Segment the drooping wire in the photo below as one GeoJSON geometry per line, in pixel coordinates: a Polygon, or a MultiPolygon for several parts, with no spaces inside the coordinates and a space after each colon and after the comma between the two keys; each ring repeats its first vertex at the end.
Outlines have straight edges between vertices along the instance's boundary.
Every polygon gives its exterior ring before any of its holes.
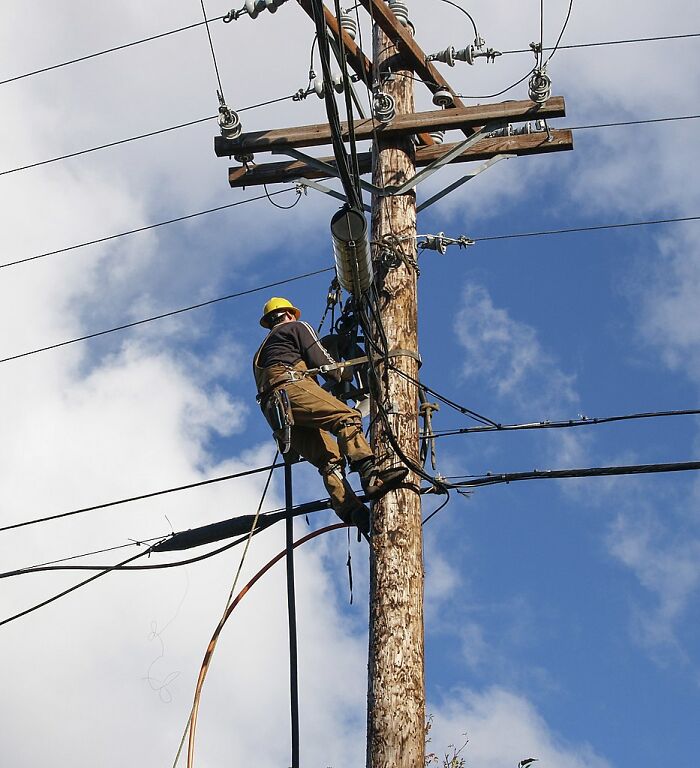
{"type": "MultiPolygon", "coordinates": [[[[286,556],[286,547],[261,568],[253,577],[240,591],[233,601],[229,605],[213,633],[205,654],[200,670],[196,686],[189,728],[188,768],[192,768],[194,756],[194,744],[196,728],[198,705],[203,687],[219,637],[227,621],[237,606],[254,585],[278,562],[286,556]]],[[[294,549],[317,537],[333,531],[347,527],[346,523],[337,523],[310,533],[294,542],[293,547],[294,549]]],[[[180,754],[179,750],[172,767],[176,768],[180,754]]]]}
{"type": "Polygon", "coordinates": [[[273,200],[271,195],[268,190],[267,184],[263,184],[265,195],[269,202],[276,208],[283,210],[290,210],[296,207],[300,201],[303,195],[302,190],[298,185],[295,189],[297,196],[294,202],[289,205],[282,205],[277,203],[273,200]]]}
{"type": "Polygon", "coordinates": [[[477,39],[479,38],[479,34],[475,20],[473,16],[464,8],[451,0],[441,0],[441,2],[445,3],[452,6],[456,8],[468,17],[472,25],[474,30],[475,38],[477,39]]]}

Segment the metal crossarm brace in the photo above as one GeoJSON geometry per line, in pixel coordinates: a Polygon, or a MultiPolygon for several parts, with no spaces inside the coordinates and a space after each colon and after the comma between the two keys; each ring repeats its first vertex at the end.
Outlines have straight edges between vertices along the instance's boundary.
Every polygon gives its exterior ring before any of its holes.
{"type": "Polygon", "coordinates": [[[494,156],[484,163],[473,172],[462,177],[416,207],[417,212],[421,212],[460,187],[465,183],[471,180],[486,170],[499,161],[509,159],[517,156],[513,154],[502,154],[494,156]]]}
{"type": "MultiPolygon", "coordinates": [[[[312,180],[304,178],[299,178],[294,181],[294,183],[306,188],[311,188],[316,190],[341,201],[347,203],[347,198],[344,194],[312,180]]],[[[364,211],[371,213],[371,207],[363,202],[364,211]]]]}

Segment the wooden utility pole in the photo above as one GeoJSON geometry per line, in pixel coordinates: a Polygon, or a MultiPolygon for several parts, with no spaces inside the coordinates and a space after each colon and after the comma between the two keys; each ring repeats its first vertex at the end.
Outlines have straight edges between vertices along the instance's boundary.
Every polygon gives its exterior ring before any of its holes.
{"type": "MultiPolygon", "coordinates": [[[[374,418],[372,440],[375,455],[387,465],[401,466],[405,458],[419,466],[417,297],[415,184],[447,162],[460,163],[571,150],[573,145],[571,131],[550,129],[547,120],[565,116],[564,99],[554,96],[541,103],[508,101],[497,104],[465,106],[391,8],[404,17],[405,5],[381,0],[359,0],[373,20],[373,61],[369,60],[328,8],[323,8],[324,22],[334,40],[345,48],[348,65],[364,80],[371,76],[371,88],[394,98],[396,117],[383,124],[372,118],[354,121],[355,138],[373,141],[373,153],[359,153],[357,166],[361,176],[372,169],[374,185],[362,184],[364,191],[372,190],[372,245],[381,328],[373,316],[375,341],[396,354],[391,363],[411,380],[384,366],[384,362],[370,343],[366,350],[375,357],[381,383],[379,395],[386,418],[374,418]],[[447,108],[414,113],[413,83],[418,78],[437,98],[434,102],[447,108]],[[457,143],[435,144],[430,134],[444,129],[463,133],[457,143]],[[423,146],[415,147],[412,136],[418,134],[423,146]],[[511,122],[527,124],[524,129],[512,129],[511,122]],[[414,180],[416,166],[426,169],[414,180]],[[545,121],[533,130],[529,121],[545,121]]],[[[425,708],[422,544],[420,478],[411,472],[404,485],[373,504],[370,558],[370,599],[367,768],[425,768],[425,708]]],[[[229,184],[235,188],[293,181],[345,200],[343,195],[315,181],[340,176],[340,158],[311,156],[300,150],[327,145],[337,138],[328,123],[259,131],[214,140],[216,155],[234,157],[240,164],[229,169],[229,184]],[[286,154],[291,160],[261,164],[257,157],[263,153],[286,154]]],[[[315,5],[310,0],[296,0],[312,19],[315,5]]],[[[340,138],[347,141],[349,125],[340,125],[340,138]]],[[[422,203],[422,208],[436,201],[437,196],[422,203]]],[[[458,186],[452,184],[443,191],[447,194],[458,186]]],[[[478,174],[465,175],[460,184],[478,174]]]]}
{"type": "MultiPolygon", "coordinates": [[[[367,768],[423,768],[425,751],[425,702],[421,498],[418,492],[419,478],[413,473],[407,479],[412,487],[395,490],[373,505],[370,565],[370,597],[367,768]]],[[[381,317],[389,350],[402,349],[416,354],[394,358],[392,363],[414,379],[418,379],[417,292],[416,250],[416,198],[414,189],[402,195],[372,197],[372,238],[375,263],[380,264],[374,281],[379,297],[381,317]],[[381,241],[391,235],[409,257],[387,271],[381,267],[381,241]]],[[[402,451],[418,464],[418,403],[416,386],[389,369],[385,372],[384,405],[389,410],[388,425],[402,451]]],[[[375,81],[395,102],[397,117],[414,111],[413,80],[391,39],[376,24],[373,37],[375,81]],[[388,69],[396,76],[387,80],[388,69]]],[[[380,187],[402,184],[415,174],[415,148],[410,136],[386,137],[379,135],[374,145],[373,183],[380,187]]],[[[376,419],[372,436],[374,453],[391,464],[400,465],[381,419],[376,419]]]]}

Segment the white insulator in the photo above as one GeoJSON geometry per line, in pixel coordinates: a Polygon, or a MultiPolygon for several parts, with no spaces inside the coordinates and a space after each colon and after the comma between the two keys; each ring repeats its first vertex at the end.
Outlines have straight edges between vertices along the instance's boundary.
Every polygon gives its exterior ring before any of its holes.
{"type": "Polygon", "coordinates": [[[442,89],[435,92],[432,99],[434,105],[443,108],[448,108],[454,106],[454,96],[448,89],[442,89]]]}
{"type": "Polygon", "coordinates": [[[445,136],[445,131],[434,131],[429,134],[433,140],[434,144],[443,144],[445,136]]]}
{"type": "Polygon", "coordinates": [[[408,27],[412,28],[412,25],[409,19],[409,9],[407,3],[402,0],[388,0],[387,4],[402,25],[408,27]]]}
{"type": "Polygon", "coordinates": [[[345,31],[354,41],[357,37],[358,31],[358,24],[356,18],[351,15],[349,11],[341,9],[340,24],[341,29],[345,31]]]}
{"type": "Polygon", "coordinates": [[[259,15],[260,11],[265,8],[265,0],[245,0],[244,6],[247,12],[251,19],[255,19],[259,15]]]}
{"type": "Polygon", "coordinates": [[[395,100],[392,96],[382,91],[375,91],[373,99],[373,113],[376,119],[383,123],[388,123],[392,121],[396,114],[395,100]]]}
{"type": "MultiPolygon", "coordinates": [[[[317,96],[322,99],[325,95],[325,84],[323,78],[317,77],[313,82],[313,89],[317,96]]],[[[334,90],[339,93],[342,93],[344,89],[344,82],[342,74],[336,74],[332,76],[332,82],[334,90]]]]}
{"type": "Polygon", "coordinates": [[[347,292],[357,295],[364,293],[372,284],[373,272],[370,248],[367,233],[367,222],[362,212],[348,207],[344,207],[334,215],[331,221],[331,230],[336,270],[340,284],[347,292]]]}
{"type": "Polygon", "coordinates": [[[529,81],[529,86],[528,93],[529,97],[534,103],[541,104],[545,103],[550,97],[552,84],[551,80],[544,69],[537,69],[532,75],[529,81]]]}

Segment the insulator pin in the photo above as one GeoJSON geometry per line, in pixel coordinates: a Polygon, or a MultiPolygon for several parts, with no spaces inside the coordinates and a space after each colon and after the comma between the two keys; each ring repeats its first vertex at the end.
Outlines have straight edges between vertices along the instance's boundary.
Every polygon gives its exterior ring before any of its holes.
{"type": "MultiPolygon", "coordinates": [[[[325,84],[323,78],[317,77],[313,82],[313,90],[320,99],[324,98],[325,94],[325,84]]],[[[342,93],[344,89],[344,81],[341,74],[335,74],[332,78],[333,89],[338,93],[342,93]]]]}
{"type": "Polygon", "coordinates": [[[436,145],[443,144],[445,137],[445,131],[434,131],[429,134],[433,140],[436,145]]]}
{"type": "Polygon", "coordinates": [[[221,135],[226,139],[233,140],[238,138],[242,132],[242,126],[238,114],[224,104],[220,106],[219,111],[218,121],[220,128],[221,135]]]}

